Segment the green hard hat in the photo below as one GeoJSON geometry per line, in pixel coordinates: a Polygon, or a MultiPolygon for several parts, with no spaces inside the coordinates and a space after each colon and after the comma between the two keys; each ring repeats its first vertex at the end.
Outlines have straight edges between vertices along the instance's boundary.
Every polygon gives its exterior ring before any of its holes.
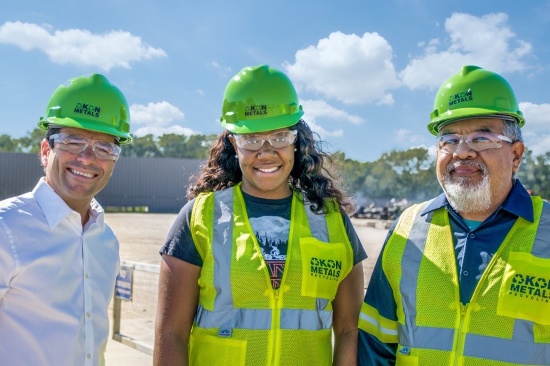
{"type": "Polygon", "coordinates": [[[109,82],[106,77],[100,74],[90,74],[92,75],[73,78],[58,87],[51,96],[46,108],[45,117],[40,118],[38,125],[41,129],[46,129],[51,125],[58,127],[70,127],[108,134],[114,136],[119,139],[120,144],[127,144],[132,142],[132,137],[129,132],[130,128],[129,121],[129,109],[126,99],[120,90],[109,82]]]}
{"type": "Polygon", "coordinates": [[[523,114],[519,109],[518,103],[510,84],[502,77],[495,73],[479,67],[470,65],[464,67],[457,73],[444,82],[437,93],[434,104],[434,109],[431,113],[428,129],[433,135],[437,135],[440,128],[464,118],[497,115],[512,116],[521,128],[526,123],[523,114]]]}
{"type": "Polygon", "coordinates": [[[292,126],[298,123],[304,112],[299,104],[296,91],[290,79],[282,72],[267,65],[260,65],[253,67],[245,67],[229,81],[225,90],[222,110],[221,125],[230,131],[237,134],[269,131],[292,126]]]}

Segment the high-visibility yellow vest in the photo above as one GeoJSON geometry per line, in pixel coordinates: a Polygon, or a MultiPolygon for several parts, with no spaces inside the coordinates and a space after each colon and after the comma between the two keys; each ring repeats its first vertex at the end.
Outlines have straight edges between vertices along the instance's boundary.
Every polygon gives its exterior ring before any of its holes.
{"type": "Polygon", "coordinates": [[[199,283],[200,288],[199,303],[190,338],[190,365],[331,365],[332,355],[331,329],[332,325],[332,303],[339,285],[353,267],[353,252],[343,222],[342,216],[337,206],[326,214],[318,215],[312,213],[299,194],[293,193],[288,248],[284,272],[279,289],[274,290],[258,242],[250,225],[240,187],[199,195],[194,204],[191,219],[191,227],[195,245],[203,260],[199,283]]]}
{"type": "Polygon", "coordinates": [[[384,250],[382,266],[392,288],[397,306],[397,322],[384,318],[373,307],[363,304],[360,327],[385,342],[398,343],[396,365],[479,366],[537,365],[550,365],[550,206],[537,197],[532,197],[535,219],[533,224],[519,217],[480,278],[469,304],[463,306],[460,302],[458,277],[455,252],[448,215],[445,209],[439,209],[425,215],[419,215],[427,203],[414,206],[404,212],[398,222],[384,250]]]}

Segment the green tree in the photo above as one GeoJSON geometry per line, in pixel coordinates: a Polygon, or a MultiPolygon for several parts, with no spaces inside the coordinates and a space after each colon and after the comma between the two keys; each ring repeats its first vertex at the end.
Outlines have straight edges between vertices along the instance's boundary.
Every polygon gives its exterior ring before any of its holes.
{"type": "Polygon", "coordinates": [[[395,180],[392,185],[394,192],[394,196],[401,198],[406,198],[418,201],[428,199],[438,194],[441,190],[435,174],[435,159],[429,155],[428,149],[422,147],[418,147],[402,151],[394,151],[383,154],[380,159],[386,162],[389,167],[397,173],[395,180]]]}
{"type": "Polygon", "coordinates": [[[183,157],[203,160],[207,159],[210,147],[217,138],[218,137],[215,133],[210,135],[191,135],[187,142],[187,155],[183,157]]]}
{"type": "Polygon", "coordinates": [[[141,137],[136,137],[131,144],[123,145],[121,155],[129,157],[156,157],[163,156],[159,150],[156,140],[152,134],[149,134],[141,137]]]}
{"type": "Polygon", "coordinates": [[[538,156],[534,156],[532,151],[527,148],[523,156],[522,163],[518,172],[517,177],[527,189],[531,191],[533,195],[538,195],[544,198],[550,198],[550,152],[538,156]]]}
{"type": "Polygon", "coordinates": [[[163,157],[178,158],[183,158],[186,154],[186,147],[188,138],[184,135],[170,133],[162,135],[158,139],[158,146],[161,153],[163,157]]]}
{"type": "Polygon", "coordinates": [[[8,135],[7,134],[3,134],[1,135],[0,136],[0,152],[14,152],[15,150],[15,143],[13,139],[8,135]]]}
{"type": "Polygon", "coordinates": [[[14,140],[15,144],[15,152],[19,152],[33,154],[38,154],[40,151],[42,141],[45,137],[46,131],[37,127],[28,133],[28,135],[14,140]]]}

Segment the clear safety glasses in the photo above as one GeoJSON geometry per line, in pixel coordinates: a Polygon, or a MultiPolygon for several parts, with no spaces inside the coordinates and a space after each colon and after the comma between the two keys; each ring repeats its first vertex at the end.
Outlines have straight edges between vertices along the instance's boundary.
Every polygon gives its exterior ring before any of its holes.
{"type": "Polygon", "coordinates": [[[288,146],[294,143],[297,137],[297,130],[289,130],[287,131],[282,131],[273,133],[268,135],[254,134],[237,134],[233,135],[233,136],[238,147],[248,150],[255,151],[260,150],[267,140],[273,148],[278,149],[288,146]]]}
{"type": "Polygon", "coordinates": [[[108,141],[96,140],[91,140],[80,136],[61,133],[53,134],[48,138],[54,142],[56,147],[62,150],[75,154],[80,154],[87,149],[88,146],[92,146],[95,157],[100,160],[110,160],[117,161],[121,152],[121,147],[108,141]]]}
{"type": "Polygon", "coordinates": [[[509,138],[505,136],[486,131],[477,131],[467,135],[449,134],[442,135],[437,137],[438,145],[439,150],[450,154],[454,153],[458,148],[461,142],[465,142],[470,148],[478,152],[490,149],[494,149],[502,147],[502,141],[512,143],[513,141],[509,138]]]}

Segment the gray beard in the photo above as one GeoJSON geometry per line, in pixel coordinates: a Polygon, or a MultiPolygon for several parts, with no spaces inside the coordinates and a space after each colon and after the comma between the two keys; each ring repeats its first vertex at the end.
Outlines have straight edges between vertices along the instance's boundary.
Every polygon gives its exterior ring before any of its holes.
{"type": "Polygon", "coordinates": [[[451,181],[450,170],[452,169],[452,165],[450,164],[447,169],[447,174],[444,175],[441,183],[450,204],[454,209],[460,213],[469,213],[482,212],[487,210],[491,207],[492,199],[490,188],[490,182],[489,177],[486,173],[486,167],[483,165],[475,163],[475,165],[480,166],[482,170],[483,177],[482,181],[475,185],[470,182],[470,178],[466,177],[462,177],[451,181]]]}

